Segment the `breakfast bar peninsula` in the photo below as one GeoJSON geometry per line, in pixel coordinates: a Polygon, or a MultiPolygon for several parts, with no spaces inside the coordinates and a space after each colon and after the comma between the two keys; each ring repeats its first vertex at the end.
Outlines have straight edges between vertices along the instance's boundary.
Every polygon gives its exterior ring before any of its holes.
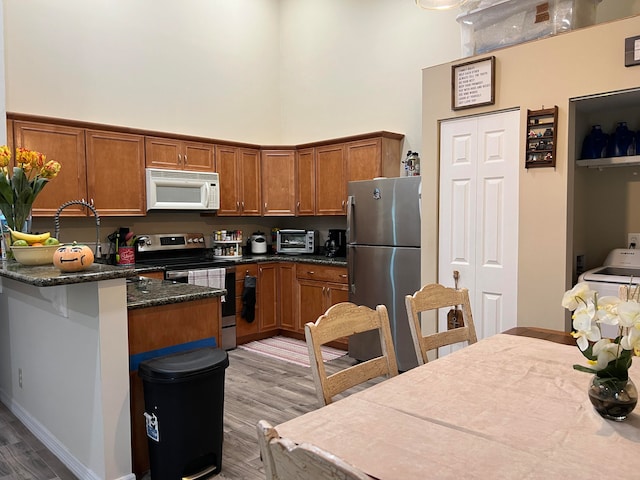
{"type": "MultiPolygon", "coordinates": [[[[130,405],[129,298],[128,289],[135,288],[127,279],[139,276],[140,270],[95,263],[83,272],[63,273],[51,265],[32,267],[24,266],[12,261],[0,262],[0,399],[78,478],[111,480],[118,479],[135,480],[132,465],[130,405]]],[[[191,297],[183,288],[173,301],[183,302],[195,299],[220,297],[226,290],[197,290],[191,297]]],[[[173,300],[166,290],[170,286],[162,285],[162,303],[167,304],[173,300]]],[[[140,298],[136,295],[133,308],[141,308],[140,298]]]]}

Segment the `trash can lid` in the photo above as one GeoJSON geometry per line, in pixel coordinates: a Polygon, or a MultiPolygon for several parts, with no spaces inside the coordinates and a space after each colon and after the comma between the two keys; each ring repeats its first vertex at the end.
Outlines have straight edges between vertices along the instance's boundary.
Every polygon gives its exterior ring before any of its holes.
{"type": "Polygon", "coordinates": [[[216,370],[225,369],[229,364],[228,356],[226,350],[210,347],[205,347],[146,360],[140,363],[138,372],[142,379],[158,383],[177,381],[183,381],[196,376],[208,374],[216,370]]]}

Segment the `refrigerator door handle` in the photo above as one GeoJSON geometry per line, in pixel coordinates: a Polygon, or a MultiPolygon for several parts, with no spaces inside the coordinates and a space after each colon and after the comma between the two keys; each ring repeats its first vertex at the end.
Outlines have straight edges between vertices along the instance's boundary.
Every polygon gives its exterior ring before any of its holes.
{"type": "Polygon", "coordinates": [[[347,198],[347,212],[346,210],[347,218],[347,226],[346,233],[347,245],[353,242],[355,231],[353,223],[354,218],[353,217],[353,210],[355,207],[355,196],[349,195],[347,198]]]}
{"type": "Polygon", "coordinates": [[[352,283],[354,279],[354,273],[356,258],[356,252],[355,248],[351,244],[347,244],[348,252],[348,256],[349,260],[347,264],[348,268],[348,279],[349,293],[353,295],[356,292],[355,283],[352,283]]]}

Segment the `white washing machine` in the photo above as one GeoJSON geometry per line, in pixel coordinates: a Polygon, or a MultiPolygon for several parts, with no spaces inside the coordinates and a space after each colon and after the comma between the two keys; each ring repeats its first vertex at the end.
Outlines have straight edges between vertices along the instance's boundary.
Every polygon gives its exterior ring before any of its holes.
{"type": "MultiPolygon", "coordinates": [[[[587,282],[593,290],[597,291],[599,297],[606,296],[619,296],[619,287],[622,285],[640,285],[640,249],[614,249],[608,254],[603,265],[585,272],[578,279],[579,282],[587,282]]],[[[615,338],[618,332],[617,327],[606,325],[601,325],[601,331],[604,337],[615,338]]]]}

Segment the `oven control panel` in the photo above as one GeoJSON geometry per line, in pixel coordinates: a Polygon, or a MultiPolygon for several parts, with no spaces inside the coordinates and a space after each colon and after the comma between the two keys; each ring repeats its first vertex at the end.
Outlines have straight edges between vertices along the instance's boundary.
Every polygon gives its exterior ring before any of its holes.
{"type": "Polygon", "coordinates": [[[137,238],[137,246],[138,252],[147,252],[167,250],[198,249],[202,249],[206,248],[204,234],[200,233],[184,233],[182,234],[158,234],[142,235],[137,238]]]}

